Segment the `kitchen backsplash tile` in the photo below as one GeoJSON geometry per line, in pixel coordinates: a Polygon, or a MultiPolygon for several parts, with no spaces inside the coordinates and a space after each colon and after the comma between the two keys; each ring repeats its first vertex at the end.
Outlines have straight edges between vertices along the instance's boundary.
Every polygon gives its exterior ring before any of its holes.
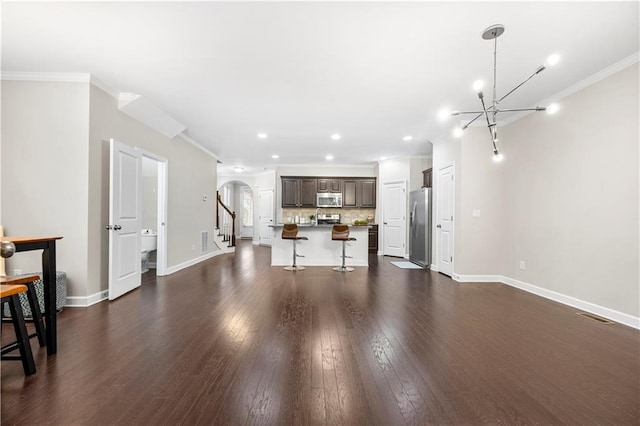
{"type": "MultiPolygon", "coordinates": [[[[375,209],[347,209],[343,208],[339,209],[333,208],[320,208],[320,214],[341,214],[341,223],[351,224],[356,220],[366,220],[370,219],[372,223],[375,219],[375,209]]],[[[280,222],[285,223],[293,223],[297,215],[301,223],[310,223],[310,216],[316,214],[316,208],[283,208],[280,222]]]]}

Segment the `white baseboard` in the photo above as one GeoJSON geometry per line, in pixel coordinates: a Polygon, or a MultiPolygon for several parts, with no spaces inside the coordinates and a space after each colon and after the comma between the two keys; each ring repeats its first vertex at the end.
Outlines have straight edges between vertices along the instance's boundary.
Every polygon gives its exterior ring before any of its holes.
{"type": "Polygon", "coordinates": [[[211,252],[200,256],[196,258],[192,259],[174,266],[168,267],[166,270],[166,275],[169,275],[191,266],[195,265],[199,263],[207,260],[224,253],[220,250],[217,251],[211,252]]]}
{"type": "Polygon", "coordinates": [[[92,295],[86,297],[78,296],[67,296],[66,301],[65,308],[88,307],[104,300],[108,300],[108,290],[104,290],[99,292],[92,295]]]}
{"type": "Polygon", "coordinates": [[[459,282],[467,282],[488,283],[488,282],[503,283],[505,277],[498,275],[461,275],[454,273],[452,275],[452,279],[459,282]]]}
{"type": "Polygon", "coordinates": [[[456,281],[461,282],[465,282],[488,283],[492,282],[505,284],[536,295],[585,311],[589,312],[616,322],[636,329],[640,329],[640,318],[589,302],[585,301],[531,284],[508,277],[499,275],[461,275],[454,273],[452,278],[456,281]]]}
{"type": "Polygon", "coordinates": [[[502,277],[502,282],[513,287],[523,290],[554,301],[580,309],[628,326],[632,327],[636,329],[640,329],[640,318],[598,305],[537,286],[507,277],[502,277]]]}
{"type": "Polygon", "coordinates": [[[259,246],[260,244],[261,243],[257,240],[253,240],[252,243],[252,245],[259,246]]]}

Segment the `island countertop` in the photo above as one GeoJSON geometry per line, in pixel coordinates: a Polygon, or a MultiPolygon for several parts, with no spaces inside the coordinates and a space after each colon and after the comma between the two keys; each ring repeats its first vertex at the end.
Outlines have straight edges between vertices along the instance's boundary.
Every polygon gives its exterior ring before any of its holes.
{"type": "MultiPolygon", "coordinates": [[[[342,242],[331,240],[331,232],[333,225],[329,224],[314,225],[310,224],[298,224],[299,229],[298,236],[305,236],[307,240],[300,240],[297,244],[297,254],[304,256],[297,259],[297,263],[302,266],[337,266],[341,265],[342,242]]],[[[369,229],[373,224],[366,225],[349,225],[350,234],[355,240],[346,242],[346,254],[353,257],[346,259],[346,265],[351,266],[368,266],[368,259],[369,229]]],[[[284,223],[269,225],[272,229],[271,266],[284,266],[291,265],[293,249],[291,240],[281,238],[281,231],[284,223]]]]}

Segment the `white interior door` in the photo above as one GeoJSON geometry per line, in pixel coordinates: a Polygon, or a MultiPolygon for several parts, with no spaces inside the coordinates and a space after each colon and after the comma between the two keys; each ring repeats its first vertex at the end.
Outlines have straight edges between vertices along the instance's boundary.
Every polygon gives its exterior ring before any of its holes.
{"type": "Polygon", "coordinates": [[[406,186],[405,182],[383,183],[383,255],[404,257],[406,253],[406,211],[407,201],[406,186]]]}
{"type": "Polygon", "coordinates": [[[109,299],[112,300],[141,285],[141,188],[141,155],[138,151],[119,142],[111,139],[110,144],[110,203],[108,233],[109,231],[109,299]]]}
{"type": "Polygon", "coordinates": [[[273,212],[274,208],[273,201],[273,189],[265,189],[260,191],[260,216],[259,214],[260,230],[259,241],[260,245],[264,245],[271,246],[272,240],[273,229],[268,226],[273,224],[273,212]]]}
{"type": "Polygon", "coordinates": [[[454,240],[454,210],[455,188],[455,170],[453,165],[448,165],[438,170],[437,187],[437,223],[436,227],[438,246],[438,271],[451,277],[453,271],[453,258],[454,250],[453,246],[454,240]]]}

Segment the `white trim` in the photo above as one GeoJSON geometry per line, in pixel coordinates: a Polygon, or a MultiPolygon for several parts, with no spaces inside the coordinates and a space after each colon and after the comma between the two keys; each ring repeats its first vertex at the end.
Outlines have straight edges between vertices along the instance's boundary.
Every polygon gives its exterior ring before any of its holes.
{"type": "Polygon", "coordinates": [[[498,275],[461,275],[454,272],[452,279],[458,282],[465,282],[488,283],[502,283],[505,277],[498,275]]]}
{"type": "Polygon", "coordinates": [[[136,146],[135,149],[142,154],[142,156],[157,162],[158,169],[157,180],[157,223],[156,228],[157,236],[157,245],[158,249],[156,252],[157,266],[151,263],[148,266],[156,268],[156,275],[161,276],[166,275],[167,261],[167,239],[166,228],[168,208],[168,159],[164,158],[142,148],[136,146]]]}
{"type": "MultiPolygon", "coordinates": [[[[640,61],[640,51],[635,53],[601,70],[563,90],[537,103],[536,106],[546,106],[561,99],[565,98],[598,82],[640,61]]],[[[536,111],[526,111],[513,114],[498,123],[499,126],[504,126],[512,123],[535,112],[536,111]]]]}
{"type": "Polygon", "coordinates": [[[99,292],[86,297],[78,296],[68,296],[66,299],[65,308],[71,308],[88,307],[108,299],[108,290],[103,290],[99,292]]]}
{"type": "Polygon", "coordinates": [[[640,329],[640,318],[602,306],[554,291],[508,277],[499,275],[461,275],[453,273],[453,280],[460,282],[491,283],[502,283],[553,301],[585,311],[589,312],[616,322],[636,329],[640,329]]]}
{"type": "Polygon", "coordinates": [[[109,86],[105,83],[98,79],[94,76],[90,74],[90,83],[96,87],[102,90],[106,93],[113,97],[114,99],[118,99],[119,95],[119,93],[114,89],[109,86]]]}
{"type": "Polygon", "coordinates": [[[224,254],[221,250],[211,252],[201,256],[191,259],[187,261],[171,267],[166,268],[166,275],[169,275],[191,266],[195,265],[199,263],[210,259],[219,255],[224,254]]]}
{"type": "Polygon", "coordinates": [[[220,160],[220,157],[209,150],[200,144],[190,137],[185,134],[182,132],[174,137],[179,138],[186,142],[187,142],[204,152],[217,160],[220,160]]]}
{"type": "Polygon", "coordinates": [[[598,305],[537,286],[511,278],[502,276],[502,282],[505,284],[537,295],[563,304],[587,311],[611,320],[640,330],[640,318],[598,305]]]}
{"type": "Polygon", "coordinates": [[[1,80],[12,81],[50,82],[64,82],[87,83],[91,84],[102,90],[114,98],[118,100],[118,92],[91,74],[87,73],[66,73],[44,72],[22,72],[4,71],[1,75],[1,80]]]}
{"type": "Polygon", "coordinates": [[[14,81],[29,81],[52,82],[68,82],[91,83],[91,75],[88,73],[66,73],[44,72],[23,72],[3,71],[1,75],[1,80],[14,81]]]}

